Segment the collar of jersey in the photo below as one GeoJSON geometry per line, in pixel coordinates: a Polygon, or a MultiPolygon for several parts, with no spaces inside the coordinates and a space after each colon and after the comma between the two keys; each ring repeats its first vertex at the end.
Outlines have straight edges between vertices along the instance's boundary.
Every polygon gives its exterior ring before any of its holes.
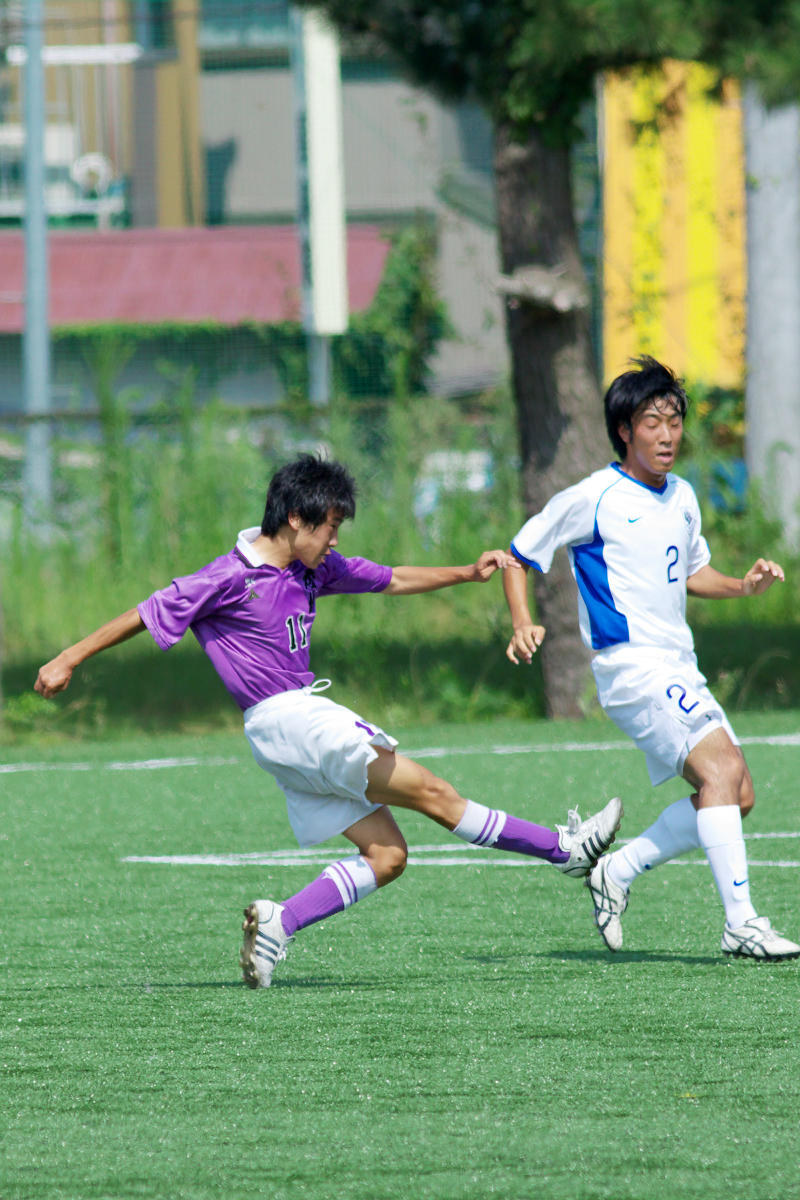
{"type": "Polygon", "coordinates": [[[255,567],[262,567],[270,565],[263,562],[254,552],[252,547],[252,543],[259,535],[261,531],[259,526],[248,528],[239,532],[236,545],[236,550],[241,557],[246,561],[248,565],[255,567]]]}
{"type": "Polygon", "coordinates": [[[668,478],[665,478],[664,484],[660,487],[653,487],[645,483],[634,478],[622,469],[620,464],[614,462],[610,464],[611,468],[615,470],[627,480],[649,491],[658,494],[662,494],[666,491],[668,484],[668,478]]]}

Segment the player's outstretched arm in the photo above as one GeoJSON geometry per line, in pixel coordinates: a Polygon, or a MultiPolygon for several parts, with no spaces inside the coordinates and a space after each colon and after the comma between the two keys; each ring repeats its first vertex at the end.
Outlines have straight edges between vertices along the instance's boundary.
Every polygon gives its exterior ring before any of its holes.
{"type": "Polygon", "coordinates": [[[85,638],[64,650],[39,670],[34,689],[45,698],[51,698],[69,685],[74,669],[86,659],[141,632],[145,627],[137,609],[132,609],[107,623],[85,638]]]}
{"type": "Polygon", "coordinates": [[[760,557],[742,579],[721,574],[708,564],[687,579],[687,589],[690,594],[702,598],[729,598],[762,594],[777,581],[784,582],[784,571],[778,563],[760,557]]]}
{"type": "Polygon", "coordinates": [[[492,550],[483,552],[475,563],[463,566],[440,567],[408,566],[392,567],[392,579],[383,594],[394,595],[405,595],[422,593],[468,582],[486,582],[498,569],[503,570],[510,568],[515,572],[519,565],[511,555],[501,550],[492,550]]]}
{"type": "Polygon", "coordinates": [[[505,653],[511,662],[518,665],[521,659],[529,664],[545,637],[545,628],[534,623],[529,611],[527,583],[528,568],[519,563],[520,570],[506,573],[503,578],[504,591],[512,621],[513,633],[505,653]]]}

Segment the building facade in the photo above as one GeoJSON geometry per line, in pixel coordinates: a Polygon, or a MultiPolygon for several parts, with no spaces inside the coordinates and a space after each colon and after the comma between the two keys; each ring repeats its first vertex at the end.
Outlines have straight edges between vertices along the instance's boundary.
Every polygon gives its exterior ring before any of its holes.
{"type": "MultiPolygon", "coordinates": [[[[283,225],[295,221],[298,193],[288,4],[227,5],[215,0],[179,4],[173,0],[46,0],[48,201],[53,225],[151,229],[283,225]]],[[[633,72],[601,82],[596,120],[581,153],[583,184],[579,194],[586,263],[595,281],[598,356],[606,379],[616,374],[632,354],[646,351],[661,356],[682,373],[713,385],[739,386],[744,372],[744,179],[739,96],[729,85],[714,94],[709,74],[696,65],[666,64],[661,72],[633,72]]],[[[453,328],[433,364],[433,387],[447,393],[477,391],[506,377],[508,366],[502,304],[494,288],[498,270],[493,198],[491,127],[474,104],[446,105],[405,81],[395,69],[345,44],[342,55],[342,100],[347,222],[387,230],[421,216],[436,229],[438,285],[453,328]]],[[[21,104],[22,5],[11,5],[0,16],[5,65],[0,70],[0,223],[18,228],[22,213],[24,137],[21,104]]]]}

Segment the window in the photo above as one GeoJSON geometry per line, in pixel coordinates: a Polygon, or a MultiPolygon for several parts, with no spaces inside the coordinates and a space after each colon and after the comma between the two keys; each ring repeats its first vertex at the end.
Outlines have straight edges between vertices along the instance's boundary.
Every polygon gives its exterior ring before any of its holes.
{"type": "Polygon", "coordinates": [[[288,46],[289,28],[289,0],[202,0],[199,41],[203,51],[251,51],[286,50],[288,46]]]}
{"type": "Polygon", "coordinates": [[[146,51],[172,51],[175,47],[175,20],[173,0],[133,0],[133,19],[135,39],[146,51]]]}

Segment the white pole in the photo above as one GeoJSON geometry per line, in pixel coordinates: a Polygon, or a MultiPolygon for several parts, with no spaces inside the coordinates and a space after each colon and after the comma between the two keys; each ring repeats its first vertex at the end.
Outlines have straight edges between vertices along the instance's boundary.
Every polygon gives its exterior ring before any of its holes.
{"type": "Polygon", "coordinates": [[[749,474],[761,484],[768,512],[782,521],[788,542],[794,546],[800,545],[800,108],[796,105],[767,109],[753,84],[744,91],[744,117],[746,151],[748,272],[746,417],[746,455],[749,474]]]}
{"type": "Polygon", "coordinates": [[[330,398],[330,336],[346,331],[348,319],[344,185],[339,44],[335,29],[316,11],[291,9],[291,58],[294,78],[298,225],[301,245],[303,296],[303,324],[307,334],[311,404],[325,406],[330,398]]]}
{"type": "Polygon", "coordinates": [[[28,0],[26,7],[26,58],[24,80],[25,162],[25,324],[23,342],[24,407],[29,419],[26,429],[25,459],[23,477],[23,501],[27,520],[46,526],[50,524],[52,493],[49,413],[50,409],[50,346],[48,320],[47,220],[45,200],[44,126],[45,118],[44,77],[42,55],[42,0],[28,0]]]}

